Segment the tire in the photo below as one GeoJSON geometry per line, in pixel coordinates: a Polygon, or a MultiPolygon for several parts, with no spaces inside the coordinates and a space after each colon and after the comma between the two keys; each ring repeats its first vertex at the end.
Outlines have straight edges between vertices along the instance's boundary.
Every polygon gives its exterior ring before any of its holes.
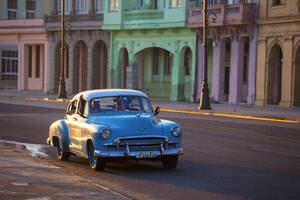
{"type": "Polygon", "coordinates": [[[57,158],[62,161],[68,161],[70,157],[70,153],[68,152],[67,152],[61,148],[60,143],[58,143],[57,146],[57,158]]]}
{"type": "Polygon", "coordinates": [[[93,143],[91,142],[89,145],[89,164],[91,168],[97,171],[103,171],[105,167],[105,160],[102,158],[96,157],[94,156],[94,152],[95,152],[93,143]]]}
{"type": "Polygon", "coordinates": [[[169,169],[175,169],[177,165],[178,161],[178,155],[174,155],[172,156],[167,156],[162,158],[162,163],[164,167],[164,168],[169,169]]]}

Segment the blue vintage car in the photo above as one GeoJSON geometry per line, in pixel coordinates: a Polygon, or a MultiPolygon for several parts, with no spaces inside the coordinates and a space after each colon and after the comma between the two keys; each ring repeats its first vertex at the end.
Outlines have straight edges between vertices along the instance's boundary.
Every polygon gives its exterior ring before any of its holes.
{"type": "Polygon", "coordinates": [[[154,112],[146,94],[140,91],[123,89],[106,89],[104,90],[94,90],[82,92],[73,97],[68,106],[65,119],[59,120],[53,123],[50,127],[47,143],[57,148],[57,159],[65,161],[69,159],[70,155],[76,155],[87,158],[92,169],[99,170],[103,170],[106,162],[118,159],[153,160],[161,160],[164,167],[170,169],[176,168],[178,160],[178,156],[184,154],[181,143],[182,133],[180,126],[176,123],[171,121],[160,119],[157,116],[160,110],[158,106],[154,112]]]}

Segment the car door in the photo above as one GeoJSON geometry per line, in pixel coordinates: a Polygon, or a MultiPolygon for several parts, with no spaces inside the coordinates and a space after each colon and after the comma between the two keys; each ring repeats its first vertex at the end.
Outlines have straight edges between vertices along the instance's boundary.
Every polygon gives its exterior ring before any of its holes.
{"type": "Polygon", "coordinates": [[[86,138],[88,126],[86,116],[87,118],[88,112],[88,106],[86,98],[80,97],[77,110],[76,111],[76,116],[75,114],[76,119],[76,123],[74,123],[74,126],[76,126],[76,135],[74,138],[75,141],[77,146],[77,150],[81,152],[79,153],[82,155],[86,155],[86,138]]]}
{"type": "Polygon", "coordinates": [[[78,99],[74,99],[70,104],[67,111],[66,118],[66,122],[68,127],[69,133],[69,138],[70,142],[69,146],[71,151],[74,152],[78,151],[79,147],[78,146],[78,134],[80,131],[80,130],[77,124],[77,115],[78,99]]]}

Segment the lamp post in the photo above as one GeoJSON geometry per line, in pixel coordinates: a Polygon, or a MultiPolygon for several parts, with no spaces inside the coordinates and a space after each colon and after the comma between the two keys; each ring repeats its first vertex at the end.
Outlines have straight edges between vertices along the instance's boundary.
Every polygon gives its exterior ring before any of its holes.
{"type": "Polygon", "coordinates": [[[209,91],[207,79],[208,61],[207,54],[208,54],[207,50],[208,44],[207,40],[208,28],[208,19],[207,19],[210,14],[212,14],[214,15],[213,22],[215,22],[216,18],[216,14],[212,12],[211,11],[208,15],[207,10],[207,0],[204,0],[203,5],[203,14],[204,12],[203,19],[204,23],[203,30],[203,66],[201,94],[200,99],[200,103],[198,109],[199,110],[209,110],[211,109],[209,95],[209,91]]]}
{"type": "Polygon", "coordinates": [[[61,0],[61,7],[62,11],[61,16],[61,65],[60,78],[59,83],[58,98],[67,98],[65,86],[64,69],[64,55],[65,51],[64,42],[65,30],[64,23],[65,7],[64,3],[65,4],[64,0],[61,0]]]}

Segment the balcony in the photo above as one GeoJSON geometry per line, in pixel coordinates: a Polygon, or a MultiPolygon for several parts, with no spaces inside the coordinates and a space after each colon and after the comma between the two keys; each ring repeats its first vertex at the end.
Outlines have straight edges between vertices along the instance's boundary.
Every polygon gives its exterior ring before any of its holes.
{"type": "MultiPolygon", "coordinates": [[[[216,13],[216,19],[214,23],[211,23],[212,20],[210,16],[209,19],[209,26],[220,26],[237,25],[241,25],[254,24],[255,22],[255,3],[245,3],[241,2],[241,3],[228,4],[228,5],[223,3],[217,4],[210,4],[207,9],[208,9],[208,14],[212,12],[216,13]]],[[[190,8],[189,12],[188,25],[189,27],[193,27],[195,28],[199,27],[203,27],[203,8],[201,7],[196,7],[194,8],[190,8]]]]}
{"type": "Polygon", "coordinates": [[[164,18],[164,11],[162,10],[137,10],[135,11],[126,11],[123,13],[125,22],[126,24],[126,22],[146,20],[163,20],[164,18]]]}
{"type": "MultiPolygon", "coordinates": [[[[69,24],[73,31],[74,30],[98,30],[101,28],[103,21],[103,13],[99,13],[101,14],[83,14],[65,15],[65,24],[69,24]]],[[[61,16],[59,15],[45,15],[44,20],[44,27],[49,31],[53,31],[60,30],[61,26],[61,16]]]]}

